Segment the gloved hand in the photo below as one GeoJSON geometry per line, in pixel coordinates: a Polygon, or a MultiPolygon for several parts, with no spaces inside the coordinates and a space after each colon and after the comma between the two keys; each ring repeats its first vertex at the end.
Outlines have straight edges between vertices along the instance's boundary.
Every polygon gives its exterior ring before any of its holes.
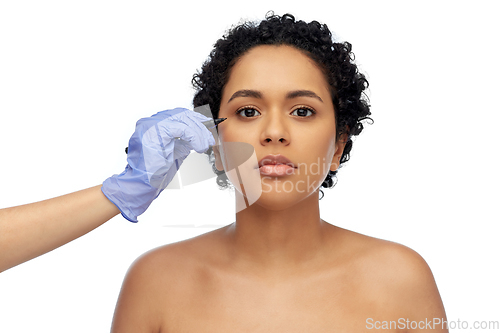
{"type": "Polygon", "coordinates": [[[128,164],[121,174],[112,176],[104,181],[101,189],[105,196],[118,207],[124,217],[131,222],[138,222],[137,217],[145,211],[151,203],[168,185],[181,165],[192,149],[199,153],[203,153],[211,146],[215,145],[214,137],[203,123],[212,120],[199,113],[183,108],[176,108],[172,110],[161,111],[151,117],[140,119],[136,125],[136,129],[129,142],[127,160],[128,164]]]}

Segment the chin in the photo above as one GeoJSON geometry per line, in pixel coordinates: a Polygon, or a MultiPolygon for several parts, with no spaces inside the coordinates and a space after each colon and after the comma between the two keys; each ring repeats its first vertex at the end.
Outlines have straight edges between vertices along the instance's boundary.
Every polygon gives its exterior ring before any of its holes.
{"type": "Polygon", "coordinates": [[[305,199],[313,193],[287,192],[280,192],[274,191],[272,192],[263,192],[259,198],[254,204],[264,208],[268,210],[275,211],[280,211],[288,209],[293,207],[300,203],[305,199]]]}

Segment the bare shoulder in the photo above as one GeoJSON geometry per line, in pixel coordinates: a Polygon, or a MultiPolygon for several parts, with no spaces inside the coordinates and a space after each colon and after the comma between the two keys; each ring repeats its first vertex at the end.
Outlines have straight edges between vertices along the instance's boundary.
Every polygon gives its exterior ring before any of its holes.
{"type": "Polygon", "coordinates": [[[169,244],[153,249],[142,255],[133,263],[128,274],[137,275],[152,281],[157,281],[164,287],[169,285],[165,282],[169,280],[176,281],[176,287],[183,281],[187,283],[194,272],[208,266],[217,260],[218,254],[221,253],[223,244],[220,240],[224,227],[216,230],[185,240],[169,244]]]}
{"type": "Polygon", "coordinates": [[[214,256],[212,252],[217,250],[217,243],[215,239],[219,232],[213,231],[206,234],[186,240],[156,248],[140,256],[130,267],[124,280],[114,315],[112,332],[131,332],[144,331],[159,332],[165,319],[165,314],[162,309],[168,308],[172,309],[171,315],[175,315],[175,308],[171,306],[181,299],[188,299],[197,292],[192,288],[200,277],[210,258],[214,256]]]}
{"type": "Polygon", "coordinates": [[[368,236],[344,229],[340,229],[350,248],[348,249],[354,253],[361,264],[368,266],[373,273],[374,269],[379,274],[389,274],[402,280],[411,280],[426,279],[432,276],[431,270],[422,256],[412,249],[408,247],[398,243],[368,236]]]}
{"type": "Polygon", "coordinates": [[[362,277],[375,299],[383,300],[384,304],[391,304],[393,308],[397,310],[401,316],[407,316],[406,318],[427,316],[429,318],[438,317],[445,318],[444,309],[434,277],[429,266],[422,256],[412,249],[406,246],[393,242],[376,238],[339,228],[340,237],[346,245],[346,253],[351,253],[348,257],[352,260],[355,274],[362,277]]]}

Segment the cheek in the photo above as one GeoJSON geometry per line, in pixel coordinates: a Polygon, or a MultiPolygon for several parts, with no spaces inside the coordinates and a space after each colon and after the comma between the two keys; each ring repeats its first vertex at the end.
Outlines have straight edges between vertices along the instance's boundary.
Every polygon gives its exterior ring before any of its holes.
{"type": "Polygon", "coordinates": [[[228,126],[219,129],[219,137],[221,141],[228,142],[240,142],[251,143],[251,141],[254,137],[258,130],[253,126],[249,126],[247,123],[247,126],[241,126],[235,122],[230,125],[232,126],[228,126]]]}
{"type": "Polygon", "coordinates": [[[300,160],[304,163],[302,173],[310,175],[315,173],[320,179],[324,174],[325,178],[329,170],[335,153],[335,137],[326,133],[322,137],[319,133],[315,135],[316,140],[303,140],[301,143],[301,148],[302,156],[298,156],[300,160]]]}
{"type": "Polygon", "coordinates": [[[322,126],[316,126],[306,130],[302,128],[296,131],[293,138],[294,144],[302,146],[302,151],[308,152],[308,154],[312,154],[323,157],[327,156],[333,157],[335,149],[335,134],[332,130],[332,127],[322,126]]]}
{"type": "Polygon", "coordinates": [[[326,149],[321,149],[325,147],[316,146],[314,150],[310,148],[303,154],[306,154],[302,159],[301,173],[307,175],[317,175],[320,179],[327,174],[331,164],[331,161],[333,157],[333,153],[331,153],[326,149]]]}
{"type": "Polygon", "coordinates": [[[327,141],[324,148],[326,153],[327,158],[331,161],[332,160],[335,153],[336,145],[335,136],[332,136],[329,141],[327,141]]]}
{"type": "Polygon", "coordinates": [[[332,121],[330,126],[325,126],[318,130],[316,136],[318,138],[317,143],[318,152],[327,159],[331,161],[335,153],[335,149],[336,143],[335,137],[336,137],[334,121],[332,121]]]}

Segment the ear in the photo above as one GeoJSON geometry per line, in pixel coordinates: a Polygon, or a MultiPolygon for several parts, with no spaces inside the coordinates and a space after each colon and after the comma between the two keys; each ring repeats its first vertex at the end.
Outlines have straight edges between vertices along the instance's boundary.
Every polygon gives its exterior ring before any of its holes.
{"type": "Polygon", "coordinates": [[[340,164],[340,160],[342,156],[345,146],[348,140],[348,135],[349,134],[346,133],[342,134],[339,140],[337,140],[336,145],[336,150],[334,155],[332,161],[330,168],[331,171],[335,171],[339,168],[340,164]]]}
{"type": "Polygon", "coordinates": [[[215,145],[214,147],[213,145],[213,149],[215,157],[215,166],[218,171],[224,171],[224,170],[223,166],[219,149],[219,145],[215,145]]]}

